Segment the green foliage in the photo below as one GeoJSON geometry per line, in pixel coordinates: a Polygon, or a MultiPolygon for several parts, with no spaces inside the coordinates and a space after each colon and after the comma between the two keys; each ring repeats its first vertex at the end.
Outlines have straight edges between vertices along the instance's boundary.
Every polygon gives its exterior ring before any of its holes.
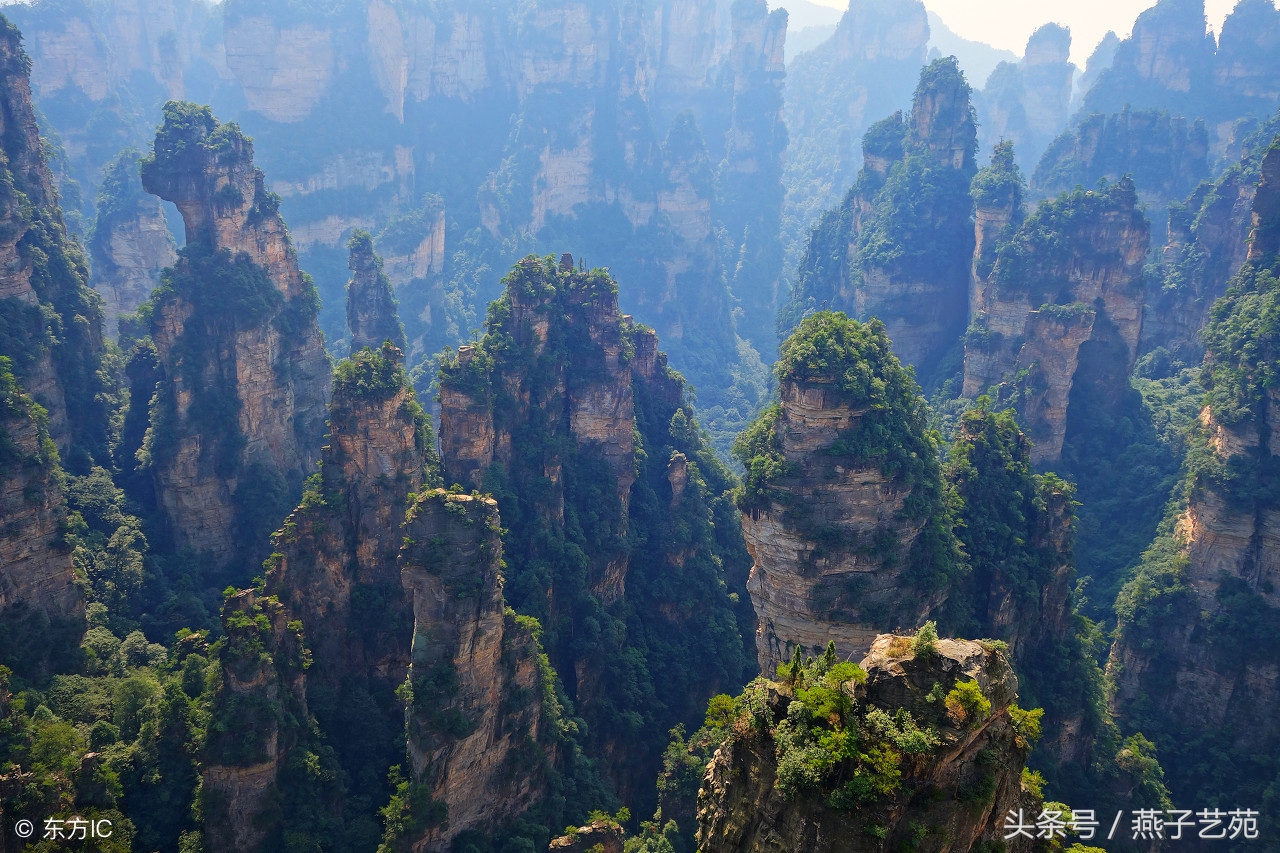
{"type": "Polygon", "coordinates": [[[936,642],[938,638],[936,622],[927,620],[920,628],[913,639],[911,649],[914,657],[927,659],[936,653],[936,642]]]}
{"type": "Polygon", "coordinates": [[[350,359],[339,362],[335,367],[333,388],[335,397],[353,402],[374,403],[388,399],[407,387],[407,379],[393,345],[385,342],[379,352],[368,347],[353,354],[350,359]]]}
{"type": "MultiPolygon", "coordinates": [[[[852,696],[853,686],[865,682],[867,674],[851,663],[833,663],[825,656],[792,672],[785,672],[791,683],[778,686],[790,695],[785,717],[774,725],[767,713],[763,721],[775,744],[777,764],[777,788],[788,798],[818,795],[831,807],[850,810],[894,795],[899,789],[905,756],[928,756],[942,741],[934,730],[921,727],[904,708],[891,715],[877,708],[855,705],[852,696]]],[[[752,707],[750,686],[738,702],[740,720],[757,720],[761,710],[752,707]]],[[[731,728],[734,737],[742,737],[750,729],[737,722],[731,728]]]]}
{"type": "Polygon", "coordinates": [[[979,207],[1008,208],[1015,214],[1015,220],[1020,212],[1025,191],[1025,180],[1015,160],[1013,142],[1006,140],[998,143],[993,149],[990,165],[979,171],[970,184],[970,194],[979,207]]]}
{"type": "Polygon", "coordinates": [[[973,679],[968,681],[958,681],[955,686],[947,695],[944,701],[949,714],[960,724],[973,725],[983,720],[991,713],[991,703],[983,693],[980,685],[973,679]]]}

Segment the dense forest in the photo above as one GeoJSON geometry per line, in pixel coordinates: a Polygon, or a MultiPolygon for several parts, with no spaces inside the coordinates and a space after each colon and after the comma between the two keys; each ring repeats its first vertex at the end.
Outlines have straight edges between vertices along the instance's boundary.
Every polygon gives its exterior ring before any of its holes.
{"type": "Polygon", "coordinates": [[[331,0],[32,0],[0,14],[0,850],[343,853],[898,853],[1136,853],[1176,846],[1271,850],[1279,844],[1280,431],[1280,12],[1271,0],[1240,0],[1215,33],[1202,0],[1159,0],[1075,67],[1069,28],[1045,20],[1019,57],[954,35],[921,0],[855,0],[820,27],[810,4],[745,0],[331,0]]]}

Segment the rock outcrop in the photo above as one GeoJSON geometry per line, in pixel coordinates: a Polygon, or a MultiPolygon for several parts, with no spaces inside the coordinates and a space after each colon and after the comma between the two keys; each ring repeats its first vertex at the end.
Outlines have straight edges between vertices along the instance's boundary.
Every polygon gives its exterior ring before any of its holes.
{"type": "Polygon", "coordinates": [[[1265,115],[1275,110],[1277,63],[1273,46],[1280,42],[1280,11],[1257,0],[1238,3],[1223,24],[1220,41],[1207,29],[1204,0],[1163,0],[1138,16],[1131,35],[1117,44],[1111,66],[1096,76],[1083,98],[1084,113],[1116,113],[1129,104],[1136,110],[1166,110],[1175,115],[1203,118],[1207,126],[1210,146],[1219,155],[1227,144],[1234,122],[1241,117],[1265,115]]]}
{"type": "Polygon", "coordinates": [[[754,561],[747,587],[758,618],[757,649],[761,671],[769,675],[799,647],[804,654],[821,653],[832,640],[841,659],[865,653],[876,635],[895,626],[918,626],[946,601],[946,579],[956,573],[956,549],[941,506],[941,482],[936,449],[926,436],[919,390],[890,350],[884,326],[875,320],[864,326],[841,315],[823,312],[807,318],[783,347],[778,371],[781,401],[750,429],[736,452],[748,471],[742,520],[744,535],[754,561]]]}
{"type": "MultiPolygon", "coordinates": [[[[1141,728],[1156,742],[1171,790],[1180,799],[1190,800],[1216,791],[1233,800],[1258,802],[1276,774],[1280,732],[1270,708],[1280,701],[1280,679],[1272,650],[1280,622],[1280,510],[1270,485],[1280,452],[1280,396],[1264,376],[1280,353],[1280,340],[1274,320],[1280,298],[1274,275],[1278,267],[1274,230],[1280,220],[1280,146],[1267,151],[1254,207],[1257,216],[1253,244],[1259,250],[1238,272],[1215,307],[1204,337],[1207,347],[1202,381],[1209,390],[1196,437],[1199,452],[1189,455],[1187,488],[1134,576],[1117,599],[1118,629],[1109,664],[1116,715],[1127,729],[1141,728]],[[1220,760],[1205,762],[1203,748],[1210,743],[1220,760]],[[1176,696],[1176,701],[1154,701],[1160,696],[1176,696]]],[[[1261,832],[1275,831],[1265,817],[1261,832]]]]}
{"type": "Polygon", "coordinates": [[[383,271],[383,262],[374,252],[373,240],[367,231],[357,230],[349,243],[349,267],[354,273],[347,287],[347,321],[351,336],[351,351],[352,355],[367,347],[378,349],[385,342],[389,342],[397,349],[403,351],[406,346],[403,328],[399,320],[394,292],[389,278],[383,271]]]}
{"type": "MultiPolygon", "coordinates": [[[[1077,190],[1042,204],[998,251],[989,275],[981,279],[982,258],[976,258],[972,297],[973,317],[965,341],[964,396],[975,397],[997,386],[997,397],[1015,403],[1034,441],[1033,459],[1037,462],[1058,460],[1066,434],[1068,406],[1073,389],[1081,382],[1100,384],[1102,392],[1118,396],[1138,355],[1144,304],[1142,271],[1150,239],[1150,227],[1139,208],[1134,184],[1126,178],[1102,191],[1077,190]]],[[[1002,217],[1007,204],[999,197],[987,203],[979,195],[980,220],[1002,217]]]]}
{"type": "Polygon", "coordinates": [[[506,279],[506,294],[489,308],[488,333],[441,366],[441,453],[446,482],[479,487],[498,499],[507,527],[507,597],[514,610],[538,618],[548,631],[547,651],[577,712],[587,721],[587,745],[624,801],[646,811],[656,804],[648,780],[659,772],[658,756],[673,724],[698,717],[711,694],[740,685],[745,662],[732,588],[741,590],[747,572],[740,539],[735,543],[730,479],[688,414],[682,379],[668,368],[655,334],[617,311],[617,285],[605,270],[577,270],[568,254],[560,259],[530,257],[520,262],[506,279]],[[662,698],[649,673],[662,673],[662,698]]]}
{"type": "MultiPolygon", "coordinates": [[[[246,851],[287,835],[300,818],[278,804],[299,796],[301,781],[280,776],[292,749],[321,754],[324,736],[346,777],[365,786],[386,776],[389,766],[402,763],[407,718],[411,784],[425,788],[431,808],[405,823],[397,840],[413,851],[447,850],[454,836],[467,831],[495,832],[545,795],[545,768],[554,765],[561,732],[554,694],[548,699],[550,672],[531,627],[506,610],[502,594],[500,521],[494,500],[427,489],[438,477],[429,421],[414,400],[395,348],[384,343],[380,351],[364,350],[338,366],[330,415],[331,431],[319,474],[309,481],[301,503],[276,534],[264,592],[245,591],[230,599],[223,617],[230,643],[223,657],[224,681],[215,710],[215,731],[229,733],[211,740],[203,778],[207,797],[225,811],[207,823],[207,839],[219,849],[246,851]],[[257,746],[251,754],[230,745],[246,708],[263,710],[273,723],[254,730],[257,746]],[[256,639],[262,653],[253,667],[238,659],[238,647],[256,639]],[[407,716],[397,691],[407,683],[413,688],[407,716]]],[[[366,794],[316,786],[322,801],[345,822],[374,819],[366,794]]]]}
{"type": "Polygon", "coordinates": [[[203,749],[202,794],[206,843],[214,849],[248,853],[261,849],[279,821],[277,783],[290,751],[307,735],[308,714],[305,689],[308,654],[299,625],[292,620],[278,599],[247,589],[227,598],[221,615],[228,642],[221,654],[222,681],[214,697],[210,735],[203,749]]]}
{"type": "Polygon", "coordinates": [[[1159,110],[1131,110],[1126,106],[1120,113],[1108,115],[1097,113],[1086,115],[1052,142],[1031,175],[1031,190],[1035,196],[1054,196],[1081,186],[1094,187],[1103,179],[1113,183],[1128,175],[1134,181],[1140,201],[1151,211],[1158,238],[1163,239],[1165,210],[1170,203],[1183,199],[1211,174],[1208,161],[1209,137],[1205,123],[1199,119],[1191,120],[1159,110]]]}
{"type": "Polygon", "coordinates": [[[862,163],[859,141],[876,119],[900,108],[911,97],[911,80],[926,63],[930,30],[924,3],[886,0],[856,0],[850,3],[831,39],[789,62],[785,112],[791,146],[785,166],[787,243],[800,247],[805,237],[803,230],[826,210],[838,205],[856,179],[862,163]]]}
{"type": "Polygon", "coordinates": [[[64,454],[75,444],[80,455],[87,452],[102,460],[108,459],[108,417],[104,400],[109,391],[101,363],[104,351],[101,304],[87,284],[88,267],[80,247],[68,235],[51,173],[47,164],[31,99],[30,60],[21,47],[22,35],[7,19],[0,15],[0,134],[4,160],[0,167],[0,313],[5,318],[0,354],[12,359],[12,369],[20,384],[48,412],[50,435],[64,454]]]}
{"type": "Polygon", "coordinates": [[[138,172],[139,155],[132,149],[121,153],[107,168],[99,192],[95,225],[89,243],[92,262],[91,284],[103,299],[106,330],[109,335],[116,331],[116,320],[122,315],[131,314],[150,298],[152,291],[159,283],[161,271],[174,265],[178,256],[159,199],[143,191],[138,172]]]}
{"type": "Polygon", "coordinates": [[[1144,323],[1142,349],[1147,352],[1163,346],[1175,360],[1194,365],[1204,356],[1199,334],[1207,324],[1213,304],[1223,295],[1230,279],[1247,258],[1251,250],[1250,235],[1255,224],[1254,203],[1264,152],[1280,130],[1280,120],[1273,118],[1238,140],[1239,161],[1223,172],[1212,184],[1203,183],[1182,201],[1170,204],[1168,239],[1162,252],[1163,286],[1150,298],[1144,323]]]}
{"type": "Polygon", "coordinates": [[[876,317],[883,321],[899,357],[928,379],[964,328],[969,260],[973,249],[972,203],[968,190],[975,173],[976,130],[970,105],[970,89],[953,58],[937,60],[922,72],[907,126],[892,118],[874,125],[863,139],[865,167],[839,209],[826,213],[811,236],[790,303],[780,315],[779,328],[787,332],[807,312],[827,307],[864,319],[876,317]]]}
{"type": "Polygon", "coordinates": [[[1028,40],[1023,58],[1017,62],[1001,62],[986,81],[983,90],[976,97],[983,148],[989,148],[1002,140],[1013,143],[1023,166],[1028,168],[1037,162],[1056,134],[1067,124],[1075,69],[1069,60],[1071,37],[1069,29],[1056,24],[1046,24],[1035,31],[1028,40]]]}
{"type": "Polygon", "coordinates": [[[912,637],[885,635],[876,637],[860,667],[812,665],[794,682],[776,683],[760,680],[749,686],[726,738],[710,764],[698,796],[698,846],[705,853],[793,850],[820,851],[877,851],[924,842],[929,850],[964,851],[990,844],[1007,844],[1009,850],[1031,850],[1032,839],[1005,840],[1004,821],[1011,811],[1038,814],[1038,797],[1022,787],[1021,774],[1031,743],[1021,729],[1023,717],[1014,704],[1019,684],[1006,658],[992,647],[966,640],[937,640],[931,653],[913,651],[912,637]],[[806,760],[805,745],[822,737],[830,746],[811,748],[836,755],[826,768],[813,771],[819,780],[797,779],[797,766],[806,760]],[[819,693],[830,696],[835,711],[807,707],[819,693]],[[840,751],[841,735],[856,737],[857,748],[840,751]],[[904,754],[905,733],[910,731],[916,743],[904,754]]]}
{"type": "Polygon", "coordinates": [[[253,166],[253,147],[235,125],[218,124],[207,107],[170,102],[151,155],[142,165],[142,180],[146,190],[176,204],[185,222],[187,244],[154,301],[152,333],[161,366],[146,451],[160,502],[178,546],[209,552],[223,564],[239,550],[256,551],[263,526],[297,490],[319,458],[331,372],[316,319],[318,303],[312,282],[302,274],[278,209],[278,199],[266,190],[262,172],[253,166]]]}
{"type": "Polygon", "coordinates": [[[427,828],[410,845],[416,851],[446,851],[457,834],[470,830],[490,833],[519,815],[545,793],[545,776],[551,757],[543,741],[556,742],[558,721],[545,715],[549,686],[543,668],[547,666],[529,626],[503,607],[501,524],[494,499],[435,490],[419,496],[409,510],[404,526],[405,542],[399,561],[405,591],[412,597],[414,617],[411,678],[414,698],[408,711],[408,747],[414,782],[428,787],[432,801],[443,805],[447,821],[427,828]]]}
{"type": "Polygon", "coordinates": [[[48,630],[49,623],[79,620],[83,631],[84,595],[76,582],[71,551],[61,541],[67,518],[57,454],[50,438],[45,413],[19,386],[7,357],[0,357],[0,515],[6,521],[0,535],[0,621],[31,620],[25,628],[33,637],[48,630]]]}

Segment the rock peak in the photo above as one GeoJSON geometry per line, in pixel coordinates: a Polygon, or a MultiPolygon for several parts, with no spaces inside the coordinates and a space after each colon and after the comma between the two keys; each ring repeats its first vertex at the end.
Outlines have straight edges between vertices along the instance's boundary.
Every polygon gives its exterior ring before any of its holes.
{"type": "Polygon", "coordinates": [[[349,242],[349,267],[354,273],[347,287],[347,319],[351,334],[351,352],[352,356],[366,347],[379,349],[384,342],[390,342],[400,354],[399,358],[403,361],[403,352],[407,347],[404,331],[399,319],[395,295],[389,279],[383,271],[382,260],[375,254],[372,236],[362,229],[356,229],[349,242]]]}

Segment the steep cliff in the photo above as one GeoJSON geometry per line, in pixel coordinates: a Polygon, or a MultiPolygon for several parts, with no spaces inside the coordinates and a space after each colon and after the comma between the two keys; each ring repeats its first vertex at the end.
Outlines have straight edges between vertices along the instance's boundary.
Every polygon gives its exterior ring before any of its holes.
{"type": "MultiPolygon", "coordinates": [[[[1280,620],[1276,559],[1280,520],[1273,486],[1279,446],[1280,401],[1269,378],[1280,338],[1276,322],[1280,291],[1276,286],[1277,244],[1266,237],[1275,230],[1280,148],[1272,147],[1265,157],[1254,210],[1258,214],[1254,243],[1259,249],[1233,278],[1225,296],[1216,303],[1204,335],[1207,351],[1201,380],[1208,391],[1197,434],[1193,436],[1185,492],[1174,502],[1158,537],[1117,601],[1118,631],[1109,666],[1114,683],[1113,705],[1124,726],[1143,729],[1158,745],[1174,797],[1188,801],[1216,794],[1228,802],[1273,803],[1280,729],[1269,711],[1280,698],[1274,651],[1280,620]]],[[[1262,833],[1274,832],[1274,817],[1263,817],[1262,833]]]]}
{"type": "Polygon", "coordinates": [[[77,585],[70,548],[62,541],[67,518],[57,451],[50,438],[45,412],[18,384],[7,357],[0,357],[0,510],[6,523],[0,535],[0,649],[8,666],[15,667],[23,678],[30,678],[43,669],[50,655],[60,655],[59,641],[68,630],[76,635],[83,632],[84,595],[77,585]]]}
{"type": "Polygon", "coordinates": [[[742,321],[740,332],[766,358],[771,358],[777,342],[770,328],[778,310],[783,263],[783,248],[780,233],[785,192],[782,171],[789,138],[783,115],[784,59],[788,15],[784,9],[770,10],[765,0],[741,0],[731,5],[732,47],[725,71],[732,76],[733,92],[730,125],[725,138],[725,158],[717,174],[717,218],[737,245],[735,256],[726,265],[734,297],[741,303],[742,321]]]}
{"type": "Polygon", "coordinates": [[[0,140],[4,161],[0,166],[0,307],[0,354],[10,358],[17,381],[48,411],[50,434],[74,467],[88,469],[87,453],[101,461],[108,459],[108,403],[112,392],[107,373],[101,370],[104,351],[101,302],[87,285],[88,267],[79,245],[69,237],[43,149],[31,99],[30,60],[21,47],[22,35],[7,19],[0,17],[0,140]]]}
{"type": "Polygon", "coordinates": [[[1196,119],[1189,123],[1185,118],[1158,110],[1131,110],[1126,106],[1120,113],[1109,115],[1094,113],[1086,116],[1054,140],[1036,166],[1031,178],[1032,194],[1052,196],[1081,186],[1093,187],[1102,179],[1113,182],[1127,175],[1133,179],[1141,201],[1153,212],[1158,239],[1164,239],[1164,211],[1171,202],[1183,199],[1209,176],[1209,135],[1203,120],[1196,119]]]}
{"type": "Polygon", "coordinates": [[[980,137],[985,149],[1003,140],[1014,143],[1022,165],[1028,167],[1035,163],[1068,120],[1075,68],[1069,61],[1071,38],[1069,29],[1056,24],[1045,24],[1029,37],[1023,57],[1017,63],[1003,62],[998,65],[975,98],[980,121],[980,137]]]}
{"type": "Polygon", "coordinates": [[[858,142],[877,116],[887,115],[908,101],[911,95],[910,81],[925,63],[930,33],[925,5],[917,2],[898,3],[885,0],[858,0],[849,4],[833,36],[818,47],[795,58],[788,69],[785,114],[791,144],[783,175],[788,194],[784,216],[784,239],[790,259],[802,252],[807,230],[822,212],[837,205],[856,179],[861,165],[858,142]]]}
{"type": "Polygon", "coordinates": [[[1276,62],[1273,46],[1280,42],[1280,13],[1271,5],[1254,0],[1238,3],[1223,24],[1220,41],[1207,31],[1204,0],[1163,0],[1138,16],[1131,36],[1117,44],[1111,66],[1097,76],[1082,100],[1084,113],[1116,113],[1129,104],[1136,110],[1154,109],[1205,120],[1210,142],[1218,152],[1226,145],[1234,121],[1243,116],[1261,117],[1273,111],[1276,93],[1276,62]]]}
{"type": "Polygon", "coordinates": [[[922,72],[909,121],[885,120],[872,127],[863,140],[865,163],[857,182],[840,207],[826,213],[810,237],[790,302],[779,316],[779,331],[788,332],[804,314],[827,306],[862,319],[877,317],[885,323],[896,354],[928,381],[933,378],[943,358],[963,330],[970,259],[973,251],[972,203],[967,189],[975,174],[976,130],[969,99],[970,89],[953,58],[936,61],[922,72]]]}
{"type": "Polygon", "coordinates": [[[830,654],[806,667],[787,665],[777,681],[757,680],[736,701],[698,797],[698,848],[707,853],[734,851],[876,851],[910,845],[913,849],[964,851],[997,844],[1012,850],[1032,850],[1033,840],[1020,838],[1005,843],[1004,821],[1011,811],[1038,814],[1040,796],[1022,785],[1022,769],[1039,729],[1037,716],[1016,707],[1018,681],[1004,656],[992,646],[964,640],[935,640],[925,645],[908,636],[880,635],[858,667],[830,654]]]}
{"type": "Polygon", "coordinates": [[[875,319],[865,326],[838,313],[823,312],[808,317],[783,345],[776,369],[782,402],[767,410],[734,447],[747,472],[742,502],[744,535],[754,561],[748,586],[758,619],[756,642],[761,671],[770,674],[798,648],[807,654],[820,652],[833,640],[841,659],[864,653],[878,634],[896,625],[919,625],[946,602],[949,584],[962,573],[960,557],[945,504],[936,446],[926,432],[924,403],[912,378],[891,351],[884,325],[875,319]]]}
{"type": "Polygon", "coordinates": [[[403,328],[398,317],[395,295],[389,278],[383,271],[383,261],[374,253],[373,240],[367,231],[356,230],[348,245],[350,253],[349,266],[354,273],[347,287],[347,321],[351,336],[351,351],[352,355],[367,347],[380,348],[384,342],[389,342],[397,349],[403,351],[406,346],[403,328]]]}
{"type": "Polygon", "coordinates": [[[173,266],[177,258],[176,249],[159,200],[143,190],[138,171],[139,153],[131,149],[123,152],[106,167],[97,200],[97,216],[89,243],[92,266],[91,284],[102,298],[107,335],[115,333],[117,317],[134,312],[149,299],[163,269],[173,266]]]}
{"type": "Polygon", "coordinates": [[[310,733],[305,691],[305,672],[309,659],[299,623],[292,621],[278,598],[249,589],[228,597],[221,612],[226,639],[219,651],[221,684],[215,693],[208,735],[203,751],[201,802],[206,842],[215,849],[247,853],[264,848],[280,825],[284,805],[276,787],[293,751],[310,733]]]}
{"type": "Polygon", "coordinates": [[[1211,307],[1225,292],[1228,282],[1248,256],[1254,215],[1253,206],[1264,152],[1280,130],[1280,117],[1273,117],[1238,139],[1239,159],[1210,184],[1204,183],[1180,202],[1170,204],[1169,236],[1163,251],[1161,289],[1148,300],[1142,346],[1145,352],[1164,347],[1174,360],[1190,364],[1198,363],[1204,354],[1199,334],[1208,322],[1211,307]]]}
{"type": "MultiPolygon", "coordinates": [[[[1041,204],[998,250],[989,274],[981,278],[982,258],[975,259],[971,326],[965,337],[964,396],[974,397],[996,387],[998,397],[1017,407],[1035,443],[1033,458],[1036,462],[1057,460],[1062,452],[1072,391],[1079,385],[1098,385],[1105,396],[1118,397],[1127,386],[1127,376],[1137,358],[1143,311],[1143,267],[1150,239],[1149,225],[1138,207],[1134,183],[1126,178],[1102,191],[1077,190],[1041,204]]],[[[996,216],[1008,206],[1000,193],[986,199],[982,187],[1017,178],[997,174],[1010,165],[994,159],[991,168],[976,185],[979,208],[987,207],[992,213],[979,213],[979,221],[996,216]]]]}
{"type": "Polygon", "coordinates": [[[730,474],[715,457],[688,411],[681,378],[668,369],[654,333],[617,313],[617,286],[604,270],[575,270],[571,256],[559,260],[526,258],[507,276],[507,294],[490,308],[487,335],[442,366],[440,386],[442,458],[446,481],[479,486],[497,498],[507,527],[507,598],[517,611],[538,618],[547,629],[547,650],[577,710],[588,721],[588,744],[625,800],[639,810],[654,797],[648,780],[656,776],[661,746],[675,722],[694,723],[710,693],[742,683],[743,646],[728,582],[739,589],[746,572],[741,540],[734,537],[730,474]],[[656,690],[658,672],[665,688],[656,690]]]}
{"type": "Polygon", "coordinates": [[[546,794],[547,776],[562,723],[555,715],[554,675],[535,640],[531,622],[505,609],[502,593],[502,547],[497,503],[491,499],[432,490],[420,496],[409,510],[404,527],[405,541],[399,563],[406,592],[412,597],[414,617],[411,678],[413,696],[408,713],[408,747],[413,782],[429,794],[433,816],[409,836],[409,850],[443,852],[462,831],[491,833],[522,813],[546,794]]]}
{"type": "Polygon", "coordinates": [[[219,125],[208,108],[171,101],[156,137],[153,154],[142,163],[142,180],[146,190],[176,204],[184,219],[187,241],[176,265],[165,273],[150,306],[151,331],[159,361],[159,377],[143,459],[154,476],[158,500],[179,546],[210,553],[223,564],[239,551],[257,552],[273,516],[279,517],[319,457],[330,378],[329,363],[316,322],[318,300],[311,280],[300,271],[274,196],[265,189],[263,173],[252,165],[253,146],[234,125],[219,125]]]}

